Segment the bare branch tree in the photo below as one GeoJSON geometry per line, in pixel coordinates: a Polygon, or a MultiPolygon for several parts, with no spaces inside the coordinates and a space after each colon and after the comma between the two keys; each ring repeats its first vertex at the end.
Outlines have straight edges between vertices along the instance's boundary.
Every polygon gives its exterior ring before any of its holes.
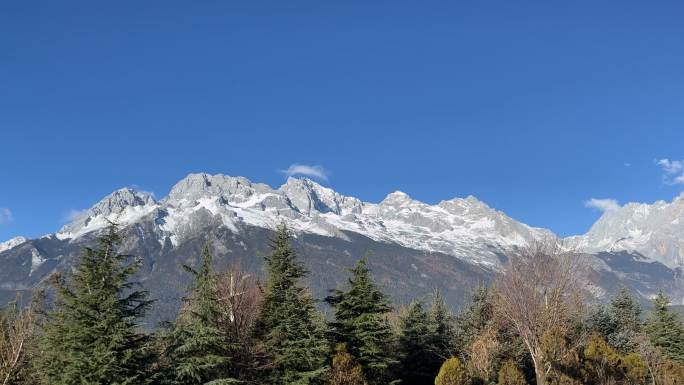
{"type": "Polygon", "coordinates": [[[20,305],[21,299],[19,297],[5,308],[0,310],[0,379],[3,385],[11,384],[22,368],[28,364],[27,359],[29,344],[34,337],[36,332],[42,299],[41,293],[35,293],[36,298],[27,306],[23,308],[20,305]]]}
{"type": "Polygon", "coordinates": [[[553,357],[549,357],[543,341],[548,338],[548,333],[556,333],[564,335],[570,332],[576,320],[584,313],[583,288],[586,284],[586,263],[580,255],[565,249],[559,244],[553,241],[534,244],[510,256],[506,271],[497,278],[496,286],[495,311],[517,331],[531,355],[534,365],[538,385],[546,385],[549,373],[552,369],[553,357]]]}
{"type": "Polygon", "coordinates": [[[224,272],[218,274],[217,285],[217,296],[222,312],[221,326],[240,347],[240,356],[236,361],[246,365],[250,362],[256,353],[254,344],[252,340],[253,332],[263,297],[263,292],[256,276],[241,269],[238,263],[230,265],[224,272]]]}

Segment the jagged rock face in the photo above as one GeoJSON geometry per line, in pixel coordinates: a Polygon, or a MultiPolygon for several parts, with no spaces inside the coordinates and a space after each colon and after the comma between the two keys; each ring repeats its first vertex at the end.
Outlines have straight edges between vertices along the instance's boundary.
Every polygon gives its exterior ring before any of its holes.
{"type": "MultiPolygon", "coordinates": [[[[115,191],[54,234],[32,240],[16,239],[0,245],[0,302],[40,284],[53,271],[69,271],[82,246],[92,245],[95,235],[111,222],[118,223],[126,235],[124,251],[144,258],[145,268],[138,277],[160,302],[152,319],[159,320],[175,312],[187,278],[179,266],[184,263],[194,264],[204,243],[211,242],[219,265],[239,260],[245,267],[259,271],[272,231],[283,222],[295,233],[297,246],[312,274],[311,279],[315,294],[321,297],[346,279],[346,269],[367,252],[373,252],[371,263],[384,288],[400,302],[424,296],[436,287],[442,289],[453,305],[461,304],[469,288],[490,280],[503,264],[509,251],[540,241],[557,238],[551,231],[527,226],[490,207],[474,197],[456,198],[431,205],[415,200],[401,192],[391,193],[380,203],[371,203],[340,194],[307,179],[290,178],[277,189],[239,177],[203,174],[191,174],[176,184],[166,198],[156,201],[152,196],[129,189],[115,191]]],[[[598,297],[606,297],[626,284],[647,299],[662,287],[679,303],[684,299],[684,280],[673,256],[680,252],[684,231],[676,222],[682,215],[682,197],[671,204],[659,202],[654,205],[627,205],[618,212],[605,214],[586,236],[571,238],[571,242],[591,254],[596,274],[590,285],[598,297]],[[646,242],[637,242],[636,231],[649,232],[646,242]],[[628,245],[622,233],[631,234],[629,247],[615,247],[628,245]],[[643,255],[618,250],[637,250],[643,255]],[[657,261],[675,261],[665,266],[657,261]]]]}
{"type": "Polygon", "coordinates": [[[151,212],[157,207],[157,203],[150,194],[141,193],[128,188],[123,188],[112,193],[85,212],[77,217],[73,222],[64,226],[56,235],[59,239],[74,239],[87,233],[99,230],[113,222],[120,223],[125,225],[133,223],[151,212]]]}
{"type": "Polygon", "coordinates": [[[555,237],[550,231],[530,227],[514,220],[472,197],[464,199],[458,198],[432,205],[419,202],[400,192],[391,193],[379,204],[363,202],[356,198],[345,196],[307,179],[289,178],[285,184],[277,189],[251,182],[245,178],[220,175],[192,174],[175,184],[168,197],[158,202],[151,198],[127,189],[119,190],[106,198],[57,234],[60,239],[74,239],[86,233],[100,229],[110,220],[127,226],[151,214],[158,225],[157,235],[162,243],[167,237],[174,246],[193,236],[197,223],[217,218],[227,227],[235,231],[240,224],[274,229],[283,222],[297,232],[316,234],[347,239],[347,232],[358,233],[377,241],[391,243],[418,250],[444,253],[475,263],[494,268],[500,265],[500,250],[512,247],[521,247],[535,240],[555,237]]]}
{"type": "Polygon", "coordinates": [[[653,204],[629,203],[616,210],[607,212],[595,223],[587,234],[569,239],[579,248],[588,252],[611,251],[635,251],[672,268],[684,267],[684,193],[670,202],[658,201],[653,204]]]}

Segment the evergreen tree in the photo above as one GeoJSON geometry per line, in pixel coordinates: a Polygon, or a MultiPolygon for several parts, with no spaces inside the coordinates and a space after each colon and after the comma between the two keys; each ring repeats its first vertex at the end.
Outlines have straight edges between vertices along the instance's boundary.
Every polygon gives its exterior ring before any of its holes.
{"type": "Polygon", "coordinates": [[[654,307],[645,324],[645,330],[648,334],[653,344],[661,349],[666,356],[684,365],[684,324],[679,319],[676,313],[673,312],[669,309],[670,299],[661,292],[657,296],[654,300],[654,307]]]}
{"type": "Polygon", "coordinates": [[[472,300],[469,306],[456,317],[456,345],[458,352],[465,352],[474,339],[486,326],[492,322],[493,316],[493,308],[490,290],[485,286],[480,286],[473,291],[472,300]]]}
{"type": "Polygon", "coordinates": [[[632,296],[628,289],[623,288],[620,293],[611,300],[609,312],[615,326],[615,330],[607,336],[607,342],[621,353],[623,354],[631,352],[636,349],[636,339],[637,335],[641,330],[642,323],[641,318],[641,307],[632,296]]]}
{"type": "Polygon", "coordinates": [[[37,362],[37,367],[45,382],[54,385],[128,385],[149,383],[151,379],[147,370],[151,356],[145,350],[147,338],[139,329],[138,321],[150,304],[145,291],[135,290],[130,278],[141,267],[141,261],[116,252],[120,238],[112,225],[107,234],[98,237],[98,248],[85,248],[72,276],[67,279],[57,276],[52,281],[57,290],[56,307],[49,315],[41,347],[42,353],[37,362]]]}
{"type": "Polygon", "coordinates": [[[454,355],[456,351],[456,333],[454,323],[454,316],[448,309],[444,298],[439,291],[435,291],[433,295],[433,300],[430,312],[430,321],[432,325],[433,333],[433,338],[432,345],[434,350],[434,354],[444,360],[454,355]]]}
{"type": "Polygon", "coordinates": [[[624,288],[613,298],[608,306],[602,305],[597,306],[589,316],[585,325],[588,330],[601,336],[612,347],[622,354],[633,352],[637,347],[637,338],[642,329],[641,312],[641,307],[632,296],[628,289],[624,288]]]}
{"type": "Polygon", "coordinates": [[[377,286],[373,280],[371,272],[367,267],[367,258],[362,258],[354,268],[350,269],[351,276],[348,280],[348,291],[337,290],[325,300],[334,308],[334,320],[330,322],[331,333],[335,342],[345,344],[350,353],[361,365],[367,378],[373,383],[382,383],[386,381],[391,367],[396,361],[391,349],[393,338],[393,334],[386,316],[391,310],[388,298],[377,286]]]}
{"type": "Polygon", "coordinates": [[[401,330],[398,340],[398,347],[400,356],[399,375],[402,381],[401,383],[407,385],[417,385],[429,383],[433,380],[438,372],[443,359],[436,354],[435,339],[435,333],[429,315],[421,302],[416,301],[410,304],[405,314],[400,320],[400,326],[401,330]]]}
{"type": "Polygon", "coordinates": [[[640,331],[641,327],[641,306],[636,301],[627,288],[623,288],[610,302],[610,310],[620,329],[632,331],[636,333],[640,331]]]}
{"type": "Polygon", "coordinates": [[[213,260],[207,245],[203,248],[200,268],[195,270],[188,266],[183,266],[195,279],[194,283],[189,290],[190,294],[180,315],[169,336],[169,344],[167,348],[167,353],[171,367],[171,373],[167,383],[175,385],[199,385],[204,384],[219,385],[233,383],[238,381],[231,376],[231,355],[235,347],[236,342],[231,340],[228,334],[218,326],[222,316],[220,310],[217,296],[216,277],[211,265],[213,260]]]}
{"type": "Polygon", "coordinates": [[[316,384],[322,382],[327,370],[326,360],[328,351],[322,315],[315,308],[315,301],[305,287],[301,286],[300,282],[307,272],[298,260],[295,252],[290,245],[290,239],[287,228],[283,225],[278,230],[271,243],[272,252],[266,259],[268,278],[264,300],[255,333],[269,359],[267,374],[263,381],[272,384],[316,384]]]}

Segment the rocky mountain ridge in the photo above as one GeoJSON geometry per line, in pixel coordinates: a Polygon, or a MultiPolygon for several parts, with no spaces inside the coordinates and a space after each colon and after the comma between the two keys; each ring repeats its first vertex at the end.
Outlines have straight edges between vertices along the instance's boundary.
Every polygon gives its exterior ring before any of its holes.
{"type": "MultiPolygon", "coordinates": [[[[319,297],[344,279],[345,269],[366,252],[373,252],[371,263],[384,287],[397,299],[417,298],[435,288],[443,290],[452,304],[461,303],[468,288],[491,279],[505,262],[507,252],[534,242],[559,238],[549,230],[531,227],[513,219],[473,197],[449,199],[430,206],[398,191],[389,194],[381,202],[371,203],[340,194],[309,179],[291,177],[282,186],[275,188],[240,177],[199,173],[189,175],[177,183],[166,197],[157,201],[152,195],[126,188],[115,191],[79,215],[57,232],[37,239],[16,238],[0,245],[0,301],[39,285],[54,271],[69,270],[83,246],[91,244],[94,236],[111,222],[118,223],[126,234],[125,251],[143,257],[146,266],[140,278],[144,286],[166,302],[157,319],[172,313],[182,294],[185,275],[179,267],[182,262],[192,264],[204,243],[211,242],[220,264],[237,260],[254,270],[260,268],[270,232],[283,222],[294,232],[295,241],[312,273],[312,286],[319,297]]],[[[629,204],[614,212],[605,213],[588,234],[567,239],[566,243],[588,254],[595,269],[595,274],[588,286],[599,298],[627,286],[646,299],[662,288],[678,302],[684,301],[684,281],[680,259],[684,229],[674,222],[683,216],[681,197],[671,203],[657,202],[654,206],[629,204]]]]}

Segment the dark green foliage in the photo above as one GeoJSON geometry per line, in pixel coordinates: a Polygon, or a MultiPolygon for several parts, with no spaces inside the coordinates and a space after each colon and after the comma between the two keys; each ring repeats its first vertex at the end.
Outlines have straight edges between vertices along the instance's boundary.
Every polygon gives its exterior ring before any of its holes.
{"type": "Polygon", "coordinates": [[[58,291],[55,310],[50,313],[42,343],[42,353],[36,363],[45,382],[52,385],[104,385],[145,384],[152,381],[148,371],[151,356],[146,351],[147,338],[139,329],[137,322],[149,305],[146,292],[135,290],[130,278],[141,266],[140,260],[115,252],[120,240],[113,227],[98,239],[99,246],[95,249],[85,248],[72,276],[66,279],[55,277],[52,282],[58,291]]]}
{"type": "Polygon", "coordinates": [[[334,320],[330,322],[331,333],[333,341],[337,343],[344,343],[351,354],[362,367],[366,376],[371,383],[381,383],[386,380],[391,367],[396,361],[392,350],[393,334],[387,320],[387,315],[391,310],[390,304],[386,295],[377,287],[367,266],[367,258],[363,258],[350,270],[351,276],[348,280],[348,291],[337,290],[325,300],[334,308],[334,320]]]}
{"type": "Polygon", "coordinates": [[[484,286],[480,286],[473,291],[472,300],[469,306],[456,317],[456,346],[459,352],[465,352],[474,339],[488,324],[492,322],[493,316],[493,307],[490,290],[484,286]]]}
{"type": "Polygon", "coordinates": [[[433,330],[433,339],[432,344],[435,355],[441,358],[442,362],[456,354],[456,339],[455,318],[447,307],[444,297],[436,290],[433,295],[433,300],[430,312],[430,320],[433,330]]]}
{"type": "Polygon", "coordinates": [[[684,365],[684,325],[677,315],[669,308],[670,300],[661,291],[654,300],[654,307],[645,324],[645,330],[648,334],[653,344],[661,349],[666,356],[679,363],[684,365]]]}
{"type": "Polygon", "coordinates": [[[231,340],[230,336],[220,326],[220,321],[223,316],[219,308],[219,302],[217,297],[216,276],[211,266],[212,257],[206,245],[202,252],[202,258],[200,267],[197,271],[187,266],[183,267],[195,277],[195,283],[189,288],[190,295],[186,300],[186,304],[168,337],[168,344],[166,350],[166,354],[170,368],[166,382],[175,385],[195,385],[208,384],[217,385],[233,383],[238,381],[231,376],[231,356],[236,347],[236,342],[231,340]]]}
{"type": "Polygon", "coordinates": [[[437,352],[434,323],[421,302],[412,302],[400,320],[400,334],[398,338],[398,347],[400,356],[399,375],[402,384],[411,385],[417,385],[429,383],[435,378],[444,359],[437,352]]]}
{"type": "Polygon", "coordinates": [[[261,343],[263,350],[268,356],[269,362],[263,370],[265,374],[262,383],[277,384],[316,384],[322,382],[328,369],[326,363],[329,350],[324,331],[324,324],[322,316],[315,308],[315,302],[305,287],[301,286],[300,281],[306,275],[306,271],[300,262],[290,244],[290,239],[287,228],[281,226],[271,243],[272,250],[271,255],[266,258],[266,265],[268,276],[265,296],[255,333],[257,338],[261,343]]]}
{"type": "Polygon", "coordinates": [[[587,328],[592,332],[597,333],[605,339],[611,347],[615,348],[619,352],[623,354],[631,352],[636,349],[636,337],[642,328],[641,313],[641,307],[634,299],[627,289],[623,289],[620,293],[613,298],[608,306],[598,306],[590,315],[586,323],[587,328]]]}

